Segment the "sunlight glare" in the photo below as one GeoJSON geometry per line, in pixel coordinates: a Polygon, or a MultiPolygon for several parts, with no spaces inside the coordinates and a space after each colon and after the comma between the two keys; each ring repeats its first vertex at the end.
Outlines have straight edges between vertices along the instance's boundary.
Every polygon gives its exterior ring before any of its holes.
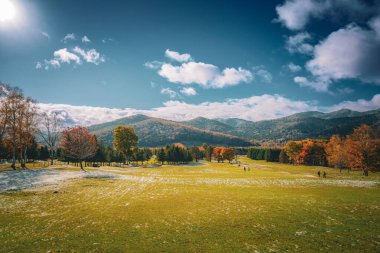
{"type": "Polygon", "coordinates": [[[4,22],[4,21],[13,19],[15,15],[15,10],[14,6],[10,0],[0,0],[0,21],[4,22]]]}

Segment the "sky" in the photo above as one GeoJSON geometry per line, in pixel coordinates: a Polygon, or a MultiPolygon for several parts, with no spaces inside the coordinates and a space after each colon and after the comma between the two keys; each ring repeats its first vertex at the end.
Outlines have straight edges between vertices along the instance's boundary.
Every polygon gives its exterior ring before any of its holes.
{"type": "Polygon", "coordinates": [[[0,0],[0,82],[22,88],[25,94],[39,101],[41,110],[58,113],[67,120],[79,124],[90,125],[140,113],[172,120],[187,120],[200,116],[211,118],[238,118],[255,121],[277,118],[300,112],[315,110],[327,112],[345,108],[361,111],[371,110],[380,108],[380,2],[375,0],[282,0],[274,1],[232,0],[193,0],[189,1],[167,0],[158,1],[54,0],[0,0]]]}

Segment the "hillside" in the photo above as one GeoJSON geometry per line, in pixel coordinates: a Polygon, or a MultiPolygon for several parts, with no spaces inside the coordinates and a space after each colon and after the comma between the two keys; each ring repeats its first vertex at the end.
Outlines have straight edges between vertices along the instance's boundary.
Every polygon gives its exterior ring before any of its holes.
{"type": "Polygon", "coordinates": [[[96,134],[99,140],[108,145],[112,145],[113,141],[113,128],[119,125],[128,125],[134,127],[139,137],[139,147],[157,147],[179,142],[188,145],[201,145],[204,143],[215,145],[238,146],[250,146],[254,144],[250,141],[241,137],[233,136],[228,134],[201,129],[186,125],[177,122],[161,119],[148,117],[143,115],[137,115],[89,127],[90,131],[96,134]]]}
{"type": "Polygon", "coordinates": [[[345,109],[329,113],[314,112],[314,111],[295,114],[279,119],[254,122],[238,119],[218,119],[217,121],[223,124],[224,128],[214,123],[215,120],[209,120],[209,123],[203,121],[208,119],[203,119],[200,124],[195,124],[198,120],[187,121],[181,123],[191,125],[204,130],[203,126],[207,126],[207,129],[213,131],[220,131],[224,133],[243,137],[260,141],[271,141],[280,142],[294,139],[317,138],[329,138],[332,134],[346,135],[351,133],[354,129],[362,124],[375,125],[380,125],[380,110],[376,110],[364,112],[358,112],[345,109]]]}
{"type": "Polygon", "coordinates": [[[199,145],[206,143],[213,145],[240,146],[248,146],[253,145],[253,140],[261,142],[270,141],[280,143],[294,139],[317,138],[329,138],[332,134],[346,135],[352,133],[353,129],[363,124],[380,126],[380,110],[376,110],[364,112],[358,112],[345,109],[329,113],[324,113],[312,111],[300,113],[277,119],[254,122],[235,118],[231,119],[208,119],[203,117],[199,117],[188,121],[178,122],[140,115],[123,118],[114,121],[92,126],[88,128],[99,137],[98,138],[106,144],[111,145],[113,141],[113,128],[119,125],[129,125],[134,127],[139,137],[139,145],[143,147],[156,147],[178,142],[188,145],[199,145]]]}

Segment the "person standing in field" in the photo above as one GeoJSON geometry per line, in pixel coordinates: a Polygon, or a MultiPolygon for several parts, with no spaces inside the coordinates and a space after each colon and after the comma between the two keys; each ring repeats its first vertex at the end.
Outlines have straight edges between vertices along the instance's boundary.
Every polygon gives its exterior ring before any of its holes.
{"type": "Polygon", "coordinates": [[[321,174],[320,170],[319,169],[317,173],[318,175],[319,178],[321,174]]]}

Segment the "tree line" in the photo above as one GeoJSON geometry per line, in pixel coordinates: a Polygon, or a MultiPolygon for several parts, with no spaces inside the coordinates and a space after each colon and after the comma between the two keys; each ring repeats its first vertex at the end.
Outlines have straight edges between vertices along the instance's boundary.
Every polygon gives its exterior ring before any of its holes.
{"type": "Polygon", "coordinates": [[[277,148],[249,148],[247,151],[247,157],[256,160],[265,160],[269,162],[279,162],[280,158],[281,149],[277,148]]]}
{"type": "Polygon", "coordinates": [[[280,149],[252,148],[247,150],[247,157],[258,160],[264,160],[276,162],[287,163],[298,165],[313,165],[334,167],[339,169],[356,170],[362,170],[365,175],[368,175],[368,171],[380,171],[380,133],[379,128],[373,128],[367,125],[363,125],[353,130],[353,133],[345,137],[341,137],[337,135],[333,135],[329,140],[310,139],[295,141],[289,141],[285,146],[280,149]]]}

